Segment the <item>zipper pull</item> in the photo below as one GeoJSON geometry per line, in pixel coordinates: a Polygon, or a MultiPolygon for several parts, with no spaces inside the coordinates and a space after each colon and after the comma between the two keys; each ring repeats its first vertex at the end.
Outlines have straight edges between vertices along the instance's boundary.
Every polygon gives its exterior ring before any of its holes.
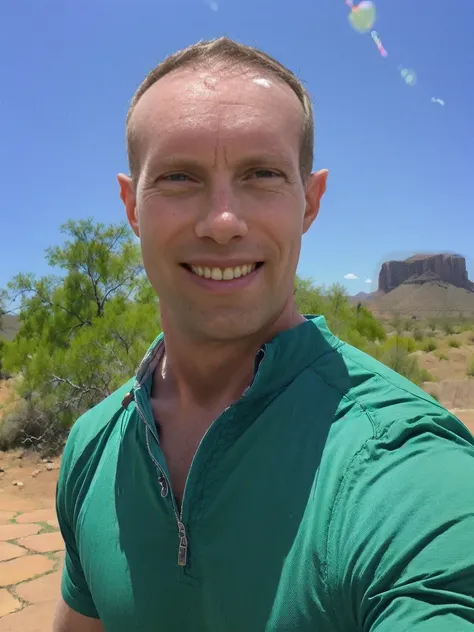
{"type": "Polygon", "coordinates": [[[166,479],[163,475],[160,475],[158,479],[161,489],[161,496],[165,498],[168,494],[168,485],[166,479]]]}
{"type": "Polygon", "coordinates": [[[179,535],[179,539],[178,564],[180,566],[186,566],[187,560],[188,546],[188,542],[185,528],[182,522],[178,522],[179,535]]]}

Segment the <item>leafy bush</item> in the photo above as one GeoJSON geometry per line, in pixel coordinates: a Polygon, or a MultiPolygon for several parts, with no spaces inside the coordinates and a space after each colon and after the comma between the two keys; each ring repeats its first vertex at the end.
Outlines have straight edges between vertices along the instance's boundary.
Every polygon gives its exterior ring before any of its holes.
{"type": "Polygon", "coordinates": [[[440,361],[447,361],[448,359],[448,355],[443,352],[439,352],[438,351],[437,356],[440,361]]]}
{"type": "Polygon", "coordinates": [[[454,328],[453,323],[448,320],[444,320],[442,323],[442,327],[445,334],[448,335],[452,335],[454,332],[454,328]]]}
{"type": "Polygon", "coordinates": [[[419,366],[418,359],[411,354],[416,348],[416,344],[412,337],[397,335],[389,338],[385,343],[374,350],[374,357],[392,369],[416,384],[420,385],[424,382],[434,380],[433,376],[427,371],[419,366]]]}
{"type": "Polygon", "coordinates": [[[418,342],[422,341],[424,338],[424,332],[422,329],[416,328],[413,332],[413,338],[418,342]]]}
{"type": "Polygon", "coordinates": [[[428,326],[433,332],[437,330],[438,325],[436,321],[436,320],[431,319],[428,323],[428,326]]]}
{"type": "Polygon", "coordinates": [[[0,440],[5,445],[20,443],[41,446],[43,450],[58,450],[68,429],[80,415],[106,397],[133,375],[148,346],[160,331],[156,299],[144,275],[139,250],[128,227],[123,224],[109,227],[89,221],[67,222],[61,229],[69,238],[62,247],[47,249],[47,263],[64,271],[62,276],[48,276],[38,279],[29,274],[18,274],[9,285],[13,297],[20,297],[20,328],[14,340],[3,344],[2,360],[6,370],[22,376],[18,392],[24,401],[4,418],[0,434],[0,440]]]}
{"type": "Polygon", "coordinates": [[[450,338],[448,341],[449,346],[453,348],[459,348],[460,346],[460,342],[455,338],[450,338]]]}
{"type": "Polygon", "coordinates": [[[437,348],[437,341],[432,338],[428,338],[423,341],[419,346],[419,348],[423,351],[428,353],[436,350],[437,348]]]}

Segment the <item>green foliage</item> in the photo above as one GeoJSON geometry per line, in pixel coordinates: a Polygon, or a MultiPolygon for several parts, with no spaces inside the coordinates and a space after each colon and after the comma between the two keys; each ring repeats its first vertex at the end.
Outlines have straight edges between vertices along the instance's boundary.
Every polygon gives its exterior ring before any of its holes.
{"type": "Polygon", "coordinates": [[[441,324],[443,330],[446,335],[452,335],[454,332],[454,327],[453,323],[449,320],[443,320],[441,324]]]}
{"type": "Polygon", "coordinates": [[[414,337],[415,341],[420,342],[424,339],[424,332],[422,329],[416,328],[413,331],[413,339],[414,337]]]}
{"type": "Polygon", "coordinates": [[[459,348],[460,346],[460,342],[455,338],[450,338],[448,341],[449,346],[453,348],[459,348]]]}
{"type": "Polygon", "coordinates": [[[461,332],[465,332],[469,331],[473,333],[474,336],[474,320],[465,318],[463,318],[460,324],[460,328],[461,332]]]}
{"type": "Polygon", "coordinates": [[[432,319],[428,322],[428,326],[433,332],[437,330],[438,326],[436,320],[432,319]]]}
{"type": "Polygon", "coordinates": [[[295,284],[295,299],[299,312],[305,314],[323,315],[326,319],[329,327],[334,334],[350,344],[368,352],[372,348],[372,343],[386,340],[386,333],[382,325],[371,313],[367,308],[360,304],[351,304],[344,287],[338,284],[334,284],[327,288],[314,286],[311,280],[305,280],[297,277],[295,284]]]}
{"type": "Polygon", "coordinates": [[[48,265],[61,271],[60,275],[52,275],[37,279],[31,274],[18,274],[8,286],[13,297],[20,300],[20,328],[14,340],[3,344],[3,363],[8,371],[22,376],[19,389],[23,404],[3,420],[1,434],[10,443],[20,440],[51,445],[57,443],[78,416],[103,399],[133,375],[147,348],[159,332],[157,300],[144,275],[139,249],[127,227],[123,225],[109,227],[87,221],[67,222],[61,229],[67,238],[63,246],[47,249],[48,265]]]}
{"type": "MultiPolygon", "coordinates": [[[[6,313],[5,304],[5,292],[0,290],[0,336],[3,331],[3,318],[6,313]]],[[[5,344],[4,339],[0,337],[0,378],[1,379],[5,377],[4,373],[3,364],[4,348],[5,344]]]]}
{"type": "Polygon", "coordinates": [[[428,353],[436,350],[437,348],[437,341],[432,338],[428,338],[423,340],[419,346],[420,350],[421,350],[428,353]]]}
{"type": "Polygon", "coordinates": [[[436,355],[440,361],[447,361],[448,359],[448,355],[446,353],[442,352],[438,352],[436,355]]]}
{"type": "Polygon", "coordinates": [[[433,376],[427,371],[419,366],[417,359],[411,355],[416,349],[416,343],[413,338],[401,335],[393,335],[385,343],[378,348],[375,357],[392,369],[404,376],[419,386],[424,382],[434,380],[433,376]]]}

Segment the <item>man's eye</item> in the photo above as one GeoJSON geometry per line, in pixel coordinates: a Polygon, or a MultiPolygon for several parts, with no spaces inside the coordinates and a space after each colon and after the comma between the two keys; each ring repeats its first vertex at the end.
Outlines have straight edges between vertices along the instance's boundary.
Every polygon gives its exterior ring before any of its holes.
{"type": "Polygon", "coordinates": [[[258,178],[267,178],[278,177],[281,175],[280,174],[274,171],[266,169],[261,169],[254,171],[252,175],[258,178]]]}
{"type": "Polygon", "coordinates": [[[162,178],[166,181],[176,182],[185,181],[189,179],[189,178],[190,177],[183,173],[176,173],[172,174],[168,174],[162,178]]]}

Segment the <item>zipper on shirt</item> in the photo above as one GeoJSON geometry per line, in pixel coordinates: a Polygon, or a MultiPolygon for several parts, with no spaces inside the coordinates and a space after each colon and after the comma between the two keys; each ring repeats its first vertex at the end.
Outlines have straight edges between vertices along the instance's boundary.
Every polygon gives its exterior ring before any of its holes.
{"type": "MultiPolygon", "coordinates": [[[[171,494],[171,499],[174,512],[178,529],[179,542],[178,553],[178,565],[183,567],[187,564],[188,542],[187,535],[185,527],[182,521],[182,511],[183,503],[181,508],[181,512],[178,511],[177,505],[173,494],[171,494]]],[[[171,485],[169,480],[165,471],[152,454],[149,442],[149,436],[150,428],[143,412],[139,404],[136,400],[136,408],[140,417],[145,425],[145,433],[148,452],[160,474],[158,479],[161,489],[161,496],[166,497],[171,489],[171,485]]],[[[158,438],[152,430],[152,434],[159,444],[158,438]]],[[[184,493],[183,498],[184,501],[184,493]]]]}
{"type": "MultiPolygon", "coordinates": [[[[221,415],[215,419],[206,431],[199,443],[195,452],[186,478],[181,505],[181,511],[178,511],[177,505],[173,494],[171,492],[171,500],[177,524],[179,541],[178,550],[178,566],[185,567],[187,563],[189,550],[189,541],[187,535],[186,528],[183,522],[183,511],[189,478],[197,455],[202,443],[215,424],[239,402],[236,402],[225,409],[221,415]]],[[[149,441],[149,435],[150,429],[159,446],[159,439],[155,431],[151,429],[142,410],[137,400],[135,400],[136,408],[140,417],[145,425],[146,433],[146,440],[148,452],[160,474],[158,479],[161,489],[161,496],[165,498],[172,489],[170,481],[165,471],[154,457],[151,451],[149,441]]],[[[252,385],[258,375],[261,363],[265,356],[265,350],[260,350],[261,355],[257,370],[252,381],[252,385]]],[[[242,395],[242,399],[246,396],[251,387],[251,384],[242,395]]]]}

